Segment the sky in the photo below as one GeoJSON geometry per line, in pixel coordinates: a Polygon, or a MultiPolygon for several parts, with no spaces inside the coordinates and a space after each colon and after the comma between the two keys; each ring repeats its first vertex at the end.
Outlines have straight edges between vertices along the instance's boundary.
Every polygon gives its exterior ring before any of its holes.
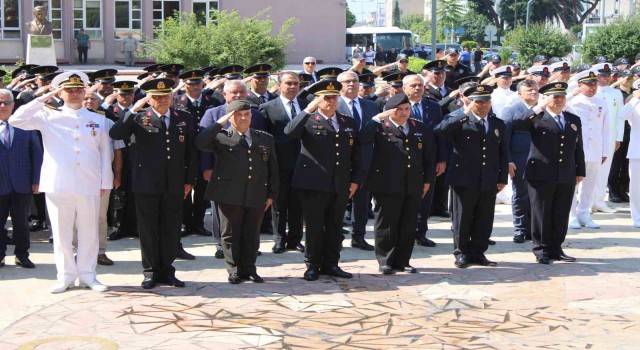
{"type": "Polygon", "coordinates": [[[384,6],[385,0],[347,0],[349,8],[356,17],[358,22],[363,21],[368,15],[368,13],[376,11],[380,7],[384,6]],[[363,16],[363,11],[364,13],[364,19],[363,16]]]}

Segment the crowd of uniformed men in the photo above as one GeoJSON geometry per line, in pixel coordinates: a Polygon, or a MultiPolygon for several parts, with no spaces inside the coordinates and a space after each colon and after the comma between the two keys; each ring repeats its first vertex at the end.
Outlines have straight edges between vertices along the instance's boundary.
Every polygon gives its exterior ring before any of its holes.
{"type": "Polygon", "coordinates": [[[186,71],[180,64],[154,64],[135,80],[117,79],[118,70],[106,69],[87,74],[79,71],[59,72],[58,67],[25,65],[13,71],[11,84],[0,91],[0,228],[0,266],[4,266],[7,244],[14,244],[15,263],[25,268],[36,267],[29,258],[29,232],[50,228],[58,276],[50,292],[61,293],[76,283],[100,292],[108,289],[96,279],[96,264],[113,265],[106,253],[107,241],[137,235],[140,241],[145,290],[160,284],[183,287],[173,268],[174,259],[196,259],[179,243],[182,236],[193,234],[212,236],[217,248],[214,257],[225,260],[229,283],[263,282],[256,269],[261,232],[273,234],[275,255],[290,250],[304,251],[305,280],[317,280],[321,274],[350,279],[352,275],[338,267],[346,224],[352,225],[351,247],[374,252],[381,274],[418,271],[409,263],[414,245],[436,246],[427,236],[429,216],[451,217],[456,267],[497,265],[484,255],[490,244],[496,203],[512,203],[515,243],[531,240],[536,262],[576,261],[561,249],[568,229],[599,228],[591,213],[614,211],[604,202],[630,202],[633,225],[640,228],[640,190],[634,178],[640,169],[640,134],[630,126],[640,122],[640,79],[640,53],[634,65],[624,57],[611,62],[599,56],[593,64],[573,68],[560,58],[537,55],[527,70],[515,61],[503,66],[499,55],[492,55],[483,70],[473,72],[459,61],[459,52],[450,48],[443,59],[428,62],[419,73],[410,71],[404,53],[393,63],[379,67],[366,66],[365,59],[356,54],[349,70],[333,67],[317,70],[315,57],[304,58],[302,71],[273,72],[270,65],[211,67],[186,71]],[[365,241],[367,219],[375,219],[374,246],[365,241]],[[14,228],[11,239],[4,228],[9,214],[14,228]],[[213,217],[211,227],[205,228],[205,214],[210,206],[213,217]]]}

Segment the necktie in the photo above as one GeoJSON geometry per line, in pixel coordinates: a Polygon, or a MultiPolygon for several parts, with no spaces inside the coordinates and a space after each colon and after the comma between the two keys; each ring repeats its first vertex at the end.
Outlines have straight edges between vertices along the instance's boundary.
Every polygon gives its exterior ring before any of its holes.
{"type": "Polygon", "coordinates": [[[163,115],[160,117],[161,121],[161,128],[164,130],[168,129],[167,128],[166,121],[166,117],[167,116],[163,115]]]}
{"type": "Polygon", "coordinates": [[[127,113],[129,110],[129,108],[125,108],[123,111],[123,115],[127,113]]]}
{"type": "Polygon", "coordinates": [[[295,118],[297,116],[297,112],[294,104],[293,101],[289,101],[290,111],[291,115],[291,119],[295,118]]]}
{"type": "Polygon", "coordinates": [[[420,104],[417,103],[412,106],[412,112],[415,118],[421,121],[422,121],[422,117],[420,109],[420,104]]]}
{"type": "Polygon", "coordinates": [[[241,139],[240,144],[248,148],[249,148],[249,145],[246,139],[246,135],[242,134],[240,134],[241,139]]]}
{"type": "Polygon", "coordinates": [[[361,117],[356,107],[355,100],[353,100],[351,101],[352,107],[352,115],[356,121],[358,126],[358,128],[360,128],[361,122],[361,117]]]}
{"type": "Polygon", "coordinates": [[[334,120],[333,119],[335,118],[332,118],[328,119],[328,120],[330,127],[333,131],[337,131],[337,129],[334,124],[334,120]]]}
{"type": "Polygon", "coordinates": [[[261,103],[265,103],[266,101],[265,97],[262,95],[260,96],[259,97],[261,101],[261,103]]]}
{"type": "Polygon", "coordinates": [[[194,100],[194,103],[193,103],[196,109],[197,108],[199,107],[199,103],[198,100],[194,100]]]}
{"type": "Polygon", "coordinates": [[[446,97],[447,93],[447,91],[445,87],[444,86],[442,87],[440,92],[442,97],[446,97]]]}
{"type": "Polygon", "coordinates": [[[482,129],[483,134],[486,135],[487,130],[486,127],[486,123],[484,119],[481,119],[480,122],[482,129]]]}
{"type": "Polygon", "coordinates": [[[564,131],[564,126],[560,118],[560,115],[556,115],[555,118],[556,122],[558,125],[561,131],[564,131]]]}
{"type": "Polygon", "coordinates": [[[0,125],[2,125],[4,127],[2,133],[2,142],[4,143],[5,147],[9,148],[11,144],[9,126],[7,122],[1,122],[0,125]]]}
{"type": "Polygon", "coordinates": [[[403,136],[405,136],[406,135],[404,129],[404,127],[403,126],[399,126],[398,128],[400,131],[402,135],[403,136]]]}

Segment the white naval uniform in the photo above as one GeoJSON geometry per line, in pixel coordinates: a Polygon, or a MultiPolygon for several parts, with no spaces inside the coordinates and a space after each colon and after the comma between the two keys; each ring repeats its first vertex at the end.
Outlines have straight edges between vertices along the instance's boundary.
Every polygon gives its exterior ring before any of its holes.
{"type": "Polygon", "coordinates": [[[607,86],[598,86],[598,93],[595,95],[604,99],[608,107],[609,140],[608,148],[606,150],[606,160],[602,165],[598,177],[594,204],[606,205],[604,201],[606,195],[607,185],[613,157],[615,150],[615,145],[616,141],[622,142],[624,134],[624,121],[618,121],[618,115],[624,104],[623,96],[620,90],[607,86]]]}
{"type": "MultiPolygon", "coordinates": [[[[497,117],[503,120],[503,110],[507,107],[514,103],[514,98],[518,96],[516,92],[512,91],[508,88],[504,89],[497,87],[493,90],[491,97],[491,107],[493,111],[497,117]]],[[[511,179],[509,175],[508,179],[508,183],[503,190],[497,193],[496,198],[496,202],[506,203],[511,204],[512,200],[511,199],[513,193],[511,183],[511,179]]],[[[515,99],[517,101],[519,99],[515,99]]]]}
{"type": "Polygon", "coordinates": [[[567,111],[579,116],[582,124],[583,147],[584,151],[586,175],[582,182],[577,187],[577,193],[574,197],[571,213],[570,222],[577,219],[584,222],[591,220],[590,210],[594,203],[596,186],[601,167],[602,157],[606,157],[609,149],[610,137],[614,137],[610,133],[608,117],[608,108],[606,102],[596,95],[590,98],[581,93],[569,99],[566,106],[567,111]]]}
{"type": "Polygon", "coordinates": [[[622,108],[618,116],[620,122],[628,121],[631,126],[631,130],[629,146],[627,157],[629,159],[630,191],[630,201],[631,217],[635,227],[640,227],[640,99],[633,98],[622,108]]]}
{"type": "Polygon", "coordinates": [[[41,131],[44,148],[44,156],[41,171],[40,191],[46,194],[47,209],[50,217],[54,243],[54,255],[56,263],[58,281],[71,285],[77,279],[86,284],[95,281],[98,249],[98,217],[100,202],[100,189],[112,189],[113,178],[112,165],[113,152],[105,117],[84,108],[73,110],[64,105],[57,110],[46,107],[44,103],[35,99],[29,103],[20,107],[9,119],[10,125],[27,130],[37,130],[41,131]],[[74,225],[79,230],[78,251],[74,260],[72,245],[74,225]]]}

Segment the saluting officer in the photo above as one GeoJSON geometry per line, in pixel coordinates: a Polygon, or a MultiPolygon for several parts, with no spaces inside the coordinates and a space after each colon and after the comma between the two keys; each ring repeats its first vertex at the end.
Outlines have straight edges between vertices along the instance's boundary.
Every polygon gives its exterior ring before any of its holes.
{"type": "Polygon", "coordinates": [[[265,132],[250,128],[252,114],[250,101],[245,100],[234,100],[227,107],[227,114],[210,125],[198,135],[196,143],[200,150],[215,153],[216,163],[207,189],[206,198],[217,203],[219,211],[223,252],[229,275],[228,280],[230,284],[239,284],[244,278],[257,283],[265,282],[257,273],[255,265],[260,241],[260,228],[264,213],[275,200],[278,189],[278,170],[273,137],[265,132]],[[228,129],[223,130],[223,126],[228,122],[232,123],[228,129]]]}
{"type": "Polygon", "coordinates": [[[582,145],[582,125],[579,117],[565,110],[567,84],[563,82],[556,82],[544,86],[538,90],[543,95],[536,106],[526,113],[522,113],[514,118],[515,126],[529,131],[531,136],[531,145],[524,175],[528,183],[528,193],[531,205],[531,232],[533,240],[533,252],[538,263],[549,264],[551,260],[576,261],[564,253],[561,246],[566,237],[568,221],[576,186],[585,175],[585,160],[582,145]]]}
{"type": "Polygon", "coordinates": [[[377,115],[362,129],[359,140],[361,145],[373,145],[373,157],[366,184],[373,194],[377,207],[375,230],[375,252],[382,274],[392,274],[396,271],[417,272],[410,264],[416,228],[420,199],[424,197],[435,177],[434,165],[435,151],[429,149],[436,143],[427,139],[433,138],[433,134],[422,121],[410,119],[411,111],[410,99],[404,94],[397,94],[387,102],[386,111],[377,115]]]}
{"type": "Polygon", "coordinates": [[[492,87],[485,85],[478,85],[464,91],[464,107],[449,115],[436,127],[435,132],[452,138],[453,151],[449,161],[447,179],[452,188],[452,197],[455,267],[464,268],[471,264],[478,264],[484,266],[495,266],[496,264],[485,257],[484,253],[487,249],[493,226],[496,194],[503,189],[507,182],[507,143],[504,139],[505,135],[505,123],[490,112],[492,87]]]}
{"type": "Polygon", "coordinates": [[[320,273],[343,278],[351,278],[352,274],[345,272],[338,266],[342,236],[340,232],[347,201],[356,191],[361,178],[361,155],[357,144],[358,126],[353,118],[337,113],[338,96],[343,84],[336,81],[324,80],[311,86],[308,91],[317,97],[285,127],[285,133],[292,138],[300,139],[302,144],[301,153],[297,160],[291,186],[299,189],[306,229],[306,260],[308,268],[303,277],[309,281],[317,280],[320,273]]]}
{"type": "Polygon", "coordinates": [[[158,282],[177,287],[184,287],[184,283],[175,277],[175,269],[172,264],[176,257],[180,243],[180,228],[182,216],[183,199],[191,192],[196,176],[197,166],[197,153],[193,143],[195,136],[193,121],[188,113],[171,107],[171,89],[174,85],[173,80],[164,78],[149,81],[141,85],[147,96],[136,103],[130,111],[111,128],[110,134],[113,139],[124,139],[134,135],[136,140],[132,188],[135,194],[138,228],[140,239],[144,279],[141,285],[145,289],[152,289],[158,282]],[[145,110],[141,109],[147,102],[151,106],[145,110]]]}
{"type": "Polygon", "coordinates": [[[259,64],[257,65],[251,66],[245,69],[244,73],[249,75],[250,79],[250,85],[251,87],[248,93],[248,100],[257,106],[277,98],[278,96],[268,91],[270,73],[272,66],[268,64],[259,64]]]}

